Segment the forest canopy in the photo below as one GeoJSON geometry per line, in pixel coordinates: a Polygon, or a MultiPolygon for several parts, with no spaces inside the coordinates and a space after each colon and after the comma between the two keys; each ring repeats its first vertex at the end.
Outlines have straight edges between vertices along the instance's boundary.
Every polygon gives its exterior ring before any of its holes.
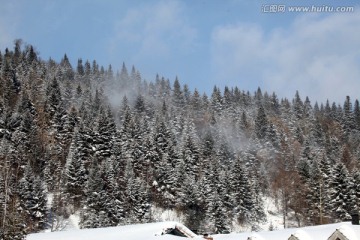
{"type": "Polygon", "coordinates": [[[173,210],[182,216],[186,226],[199,232],[231,233],[234,224],[248,224],[257,229],[257,224],[265,220],[264,197],[273,198],[283,213],[285,226],[288,219],[295,220],[299,226],[341,221],[348,218],[353,211],[359,211],[360,201],[360,116],[359,101],[345,96],[343,105],[332,103],[311,103],[310,98],[302,99],[297,91],[292,99],[278,99],[276,93],[269,93],[259,88],[254,94],[236,87],[220,89],[215,86],[209,96],[185,85],[177,78],[172,81],[157,75],[153,81],[145,81],[136,67],[128,68],[125,63],[117,70],[110,66],[104,68],[93,61],[78,59],[77,66],[72,66],[66,54],[60,62],[41,59],[34,47],[16,39],[14,49],[0,51],[0,214],[0,239],[22,239],[25,234],[50,229],[54,231],[62,228],[62,220],[79,211],[81,228],[92,228],[159,221],[153,214],[153,209],[173,210]]]}

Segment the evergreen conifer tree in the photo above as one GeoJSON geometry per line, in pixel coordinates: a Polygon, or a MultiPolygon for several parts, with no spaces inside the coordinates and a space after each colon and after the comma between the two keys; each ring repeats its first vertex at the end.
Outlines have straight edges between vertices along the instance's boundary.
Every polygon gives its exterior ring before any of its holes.
{"type": "Polygon", "coordinates": [[[28,164],[25,169],[24,176],[21,180],[19,184],[20,207],[21,211],[24,215],[27,223],[26,230],[28,232],[38,231],[43,229],[46,227],[47,209],[47,202],[45,190],[42,182],[39,176],[34,176],[32,169],[32,167],[28,164]]]}
{"type": "Polygon", "coordinates": [[[267,117],[265,113],[265,111],[262,105],[260,105],[258,109],[257,118],[256,116],[255,124],[255,128],[254,128],[256,136],[260,139],[264,139],[266,135],[268,126],[268,122],[267,117]]]}
{"type": "Polygon", "coordinates": [[[358,99],[355,100],[353,115],[354,115],[354,121],[356,129],[360,131],[360,108],[358,99]]]}
{"type": "Polygon", "coordinates": [[[68,198],[72,203],[75,209],[79,208],[84,195],[84,189],[87,179],[87,172],[85,168],[85,164],[84,159],[81,155],[82,155],[82,151],[76,143],[74,142],[66,163],[64,171],[65,185],[65,191],[68,195],[68,198]]]}
{"type": "Polygon", "coordinates": [[[345,219],[350,219],[350,214],[349,216],[350,210],[355,206],[351,206],[349,187],[350,187],[350,184],[348,176],[348,172],[346,168],[342,163],[338,163],[334,169],[334,177],[331,183],[332,190],[330,198],[330,202],[332,211],[336,220],[341,221],[345,219]]]}

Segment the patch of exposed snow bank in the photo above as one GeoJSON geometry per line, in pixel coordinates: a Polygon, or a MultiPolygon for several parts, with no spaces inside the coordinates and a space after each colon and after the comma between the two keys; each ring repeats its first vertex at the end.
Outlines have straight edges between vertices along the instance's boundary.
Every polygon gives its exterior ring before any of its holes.
{"type": "MultiPolygon", "coordinates": [[[[143,239],[150,240],[180,240],[185,238],[181,237],[167,234],[161,235],[166,229],[173,228],[176,226],[188,232],[188,234],[193,234],[183,225],[179,223],[175,222],[158,222],[160,223],[138,224],[125,226],[102,228],[93,229],[73,230],[57,232],[47,233],[43,233],[31,234],[27,236],[26,240],[93,240],[103,239],[110,240],[117,240],[121,239],[128,240],[139,240],[143,239]]],[[[194,239],[201,238],[195,235],[193,235],[194,239]]]]}
{"type": "Polygon", "coordinates": [[[73,227],[71,228],[80,229],[79,225],[80,219],[80,215],[77,211],[77,213],[70,215],[69,220],[69,225],[73,227]]]}
{"type": "Polygon", "coordinates": [[[350,240],[355,240],[360,239],[360,226],[356,225],[357,226],[353,225],[354,226],[350,227],[352,225],[343,225],[337,230],[340,232],[346,237],[350,240]]]}

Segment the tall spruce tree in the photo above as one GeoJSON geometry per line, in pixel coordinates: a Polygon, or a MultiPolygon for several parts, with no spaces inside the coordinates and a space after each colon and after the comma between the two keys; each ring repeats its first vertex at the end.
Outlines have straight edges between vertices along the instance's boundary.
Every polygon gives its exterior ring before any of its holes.
{"type": "Polygon", "coordinates": [[[43,184],[39,176],[34,176],[32,169],[29,163],[25,169],[24,176],[20,181],[19,186],[18,193],[20,197],[20,208],[23,215],[26,220],[26,228],[25,228],[27,232],[36,232],[42,230],[46,227],[47,211],[47,201],[45,189],[43,184]]]}
{"type": "Polygon", "coordinates": [[[257,138],[262,139],[264,139],[266,135],[268,126],[268,122],[266,114],[264,109],[262,105],[260,105],[258,109],[257,118],[256,116],[255,122],[255,126],[254,130],[257,137],[257,138]]]}
{"type": "Polygon", "coordinates": [[[354,120],[355,128],[360,131],[360,108],[358,99],[356,99],[354,105],[354,112],[353,110],[354,120]]]}
{"type": "Polygon", "coordinates": [[[349,189],[351,186],[349,181],[348,172],[346,168],[343,163],[338,163],[334,169],[334,177],[331,183],[332,191],[330,198],[330,202],[333,216],[337,221],[342,221],[350,218],[350,212],[353,207],[351,203],[351,198],[349,189]]]}

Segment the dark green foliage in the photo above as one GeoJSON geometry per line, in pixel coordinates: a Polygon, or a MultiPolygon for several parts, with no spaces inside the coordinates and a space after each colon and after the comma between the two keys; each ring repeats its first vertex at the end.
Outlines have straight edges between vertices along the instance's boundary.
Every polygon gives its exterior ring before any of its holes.
{"type": "Polygon", "coordinates": [[[256,116],[255,125],[255,131],[256,137],[260,139],[264,139],[267,133],[268,129],[268,122],[267,117],[265,113],[265,111],[262,105],[260,105],[258,109],[257,118],[256,116]]]}
{"type": "Polygon", "coordinates": [[[360,130],[360,109],[359,102],[356,98],[354,106],[354,123],[357,130],[360,130]]]}
{"type": "Polygon", "coordinates": [[[20,180],[18,192],[20,197],[20,210],[26,220],[27,224],[25,228],[27,232],[31,232],[38,231],[45,228],[46,221],[47,215],[46,202],[46,198],[44,186],[39,176],[34,176],[32,168],[30,165],[27,165],[25,170],[24,177],[20,180]]]}
{"type": "Polygon", "coordinates": [[[353,183],[354,195],[356,203],[356,208],[355,208],[358,212],[360,209],[360,173],[356,168],[353,177],[353,183]]]}
{"type": "Polygon", "coordinates": [[[83,76],[85,74],[84,67],[82,63],[82,59],[80,59],[82,58],[78,59],[77,72],[80,76],[83,76]]]}
{"type": "Polygon", "coordinates": [[[354,119],[352,105],[351,101],[349,96],[347,96],[345,101],[344,104],[343,110],[344,112],[344,123],[343,121],[344,127],[346,134],[350,134],[349,133],[354,126],[354,119]]]}
{"type": "Polygon", "coordinates": [[[75,75],[73,69],[69,60],[66,54],[65,54],[63,58],[60,63],[61,69],[59,75],[60,79],[63,80],[73,80],[75,75]]]}
{"type": "Polygon", "coordinates": [[[46,90],[46,100],[44,108],[46,113],[49,115],[47,117],[50,121],[54,117],[57,112],[58,108],[60,107],[62,98],[61,97],[61,92],[59,84],[56,78],[53,78],[51,82],[49,84],[46,90]]]}
{"type": "Polygon", "coordinates": [[[173,96],[174,106],[179,107],[183,107],[184,101],[184,95],[181,89],[181,87],[178,79],[177,76],[174,82],[173,91],[173,96]]]}
{"type": "Polygon", "coordinates": [[[256,218],[255,209],[255,200],[254,198],[249,175],[247,173],[244,168],[244,163],[238,158],[235,162],[232,169],[231,178],[231,195],[234,206],[234,210],[236,218],[239,223],[252,222],[254,215],[256,218]]]}
{"type": "Polygon", "coordinates": [[[68,198],[74,205],[75,209],[78,209],[80,206],[80,202],[84,196],[84,188],[86,184],[88,171],[86,170],[86,166],[90,161],[89,154],[90,156],[90,148],[88,140],[89,140],[87,133],[81,125],[80,131],[77,132],[74,138],[69,150],[69,154],[67,158],[63,175],[64,187],[65,192],[68,196],[68,198]]]}
{"type": "MultiPolygon", "coordinates": [[[[127,213],[127,218],[126,223],[146,223],[150,221],[150,210],[151,204],[149,200],[149,188],[144,181],[139,178],[135,177],[132,172],[127,175],[126,197],[127,213]]],[[[126,169],[126,171],[133,171],[130,169],[126,169]]],[[[130,168],[130,166],[127,167],[130,168]]]]}
{"type": "Polygon", "coordinates": [[[330,202],[333,216],[337,219],[341,220],[350,219],[350,213],[355,206],[353,205],[351,192],[349,191],[352,186],[348,175],[348,171],[342,163],[338,163],[334,169],[334,177],[331,182],[331,186],[333,190],[332,190],[330,198],[330,202]]]}
{"type": "Polygon", "coordinates": [[[215,196],[211,206],[214,219],[214,231],[219,234],[226,234],[230,233],[231,229],[230,228],[230,223],[226,208],[225,207],[223,203],[221,198],[215,193],[215,196]]]}
{"type": "Polygon", "coordinates": [[[297,90],[295,96],[294,100],[293,107],[294,114],[297,119],[301,119],[303,116],[304,106],[302,101],[299,95],[298,91],[297,90]]]}

